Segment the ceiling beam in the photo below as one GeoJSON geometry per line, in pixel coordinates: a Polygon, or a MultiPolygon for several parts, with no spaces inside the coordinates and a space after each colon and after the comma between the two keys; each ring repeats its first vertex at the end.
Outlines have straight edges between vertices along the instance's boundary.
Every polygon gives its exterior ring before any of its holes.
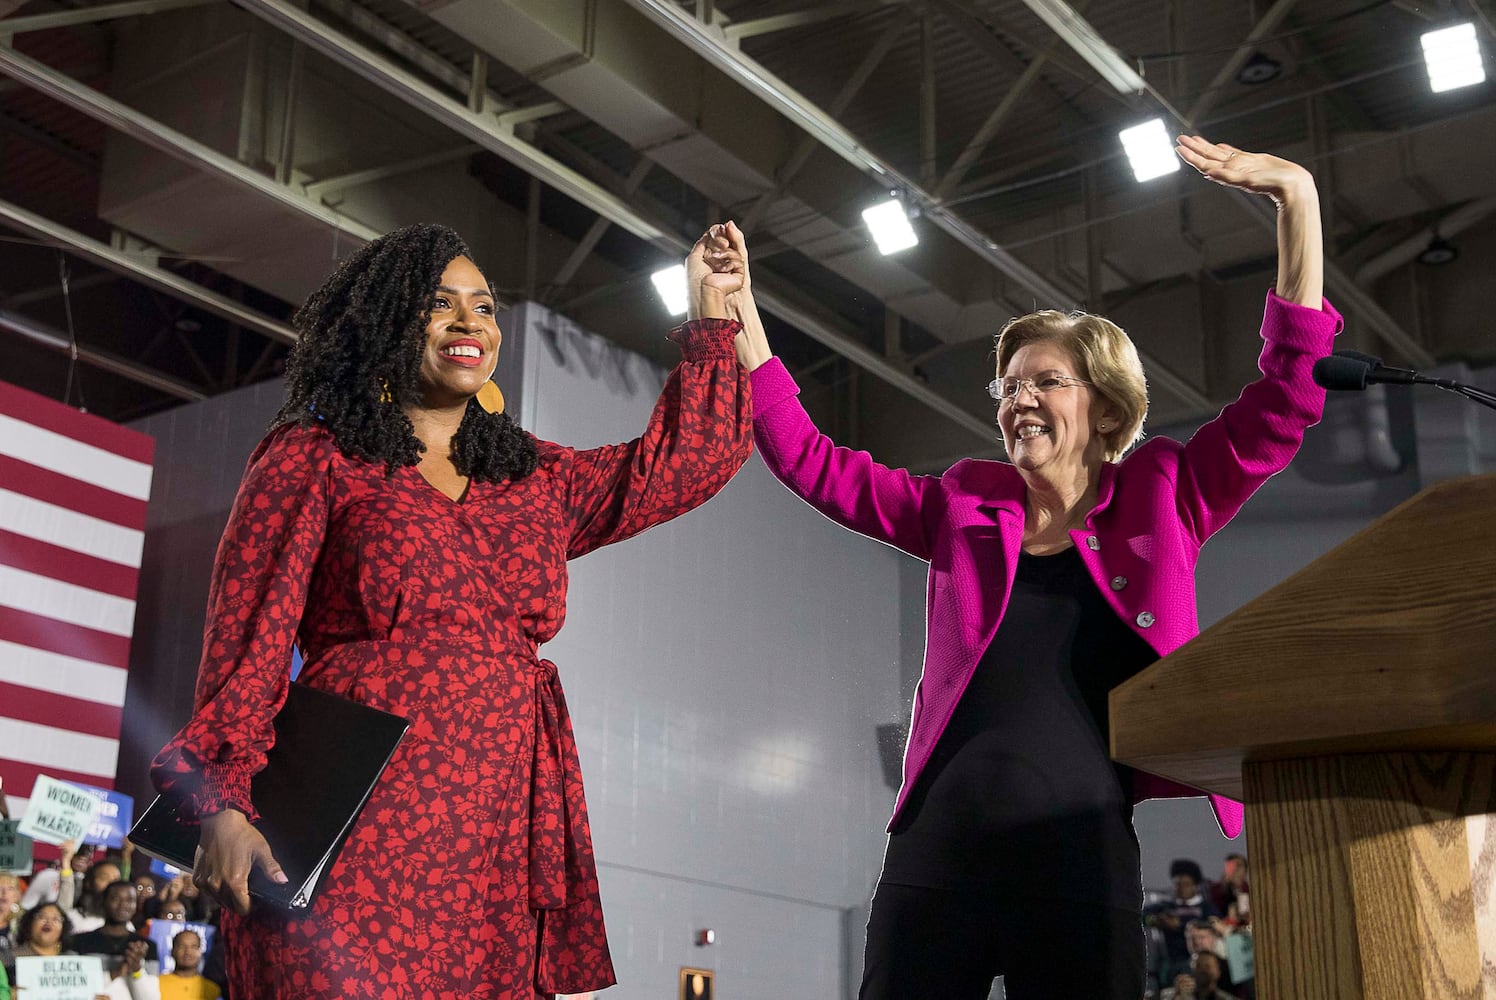
{"type": "Polygon", "coordinates": [[[730,23],[722,29],[724,36],[730,44],[737,46],[743,39],[819,23],[832,19],[865,12],[868,8],[866,2],[842,2],[826,4],[789,13],[730,23]]]}
{"type": "Polygon", "coordinates": [[[199,401],[207,398],[207,394],[187,383],[170,377],[102,350],[81,344],[75,346],[66,334],[12,310],[0,308],[0,329],[56,352],[71,355],[76,351],[77,359],[91,366],[123,377],[129,380],[186,401],[199,401]]]}
{"type": "MultiPolygon", "coordinates": [[[[826,112],[833,117],[840,117],[855,98],[906,30],[911,20],[910,11],[904,10],[895,15],[845,82],[828,107],[826,112]]],[[[741,228],[747,232],[753,232],[772,206],[783,194],[820,145],[815,137],[804,134],[787,160],[775,171],[775,185],[758,198],[746,214],[741,228]]]]}
{"type": "Polygon", "coordinates": [[[222,2],[224,0],[129,0],[125,2],[85,7],[50,13],[0,19],[0,36],[13,35],[34,31],[96,23],[112,20],[222,2]]]}
{"type": "Polygon", "coordinates": [[[333,233],[348,233],[365,240],[372,240],[380,234],[375,230],[251,169],[238,161],[178,132],[12,48],[0,46],[0,72],[128,136],[189,165],[234,181],[289,209],[322,223],[333,233]]]}
{"type": "Polygon", "coordinates": [[[293,344],[298,337],[291,327],[230,298],[157,266],[143,263],[137,258],[6,201],[0,201],[0,224],[72,251],[76,255],[98,266],[114,271],[175,298],[283,343],[293,344]]]}
{"type": "MultiPolygon", "coordinates": [[[[430,84],[285,0],[239,0],[240,6],[394,96],[645,241],[674,255],[684,255],[691,242],[637,210],[630,202],[544,152],[502,125],[495,114],[475,112],[467,106],[465,91],[460,101],[444,94],[430,84]]],[[[988,424],[866,348],[816,311],[796,305],[790,292],[775,289],[772,282],[761,279],[755,283],[755,296],[764,309],[796,326],[807,335],[845,355],[954,422],[979,434],[989,434],[988,424]]]]}
{"type": "MultiPolygon", "coordinates": [[[[864,173],[885,186],[898,188],[921,215],[1023,288],[1043,306],[1063,309],[1075,303],[1078,297],[1053,283],[942,204],[913,180],[873,153],[829,116],[772,73],[737,50],[726,47],[709,31],[668,0],[625,0],[706,61],[748,89],[864,173]]],[[[1153,358],[1143,357],[1155,382],[1201,413],[1215,409],[1209,399],[1192,383],[1153,358]]],[[[276,2],[280,0],[248,0],[252,3],[276,2]]]]}
{"type": "Polygon", "coordinates": [[[1251,29],[1246,38],[1231,54],[1185,114],[1190,122],[1200,122],[1210,113],[1223,97],[1225,89],[1235,78],[1237,74],[1255,51],[1260,41],[1275,30],[1299,0],[1276,0],[1251,29]]]}

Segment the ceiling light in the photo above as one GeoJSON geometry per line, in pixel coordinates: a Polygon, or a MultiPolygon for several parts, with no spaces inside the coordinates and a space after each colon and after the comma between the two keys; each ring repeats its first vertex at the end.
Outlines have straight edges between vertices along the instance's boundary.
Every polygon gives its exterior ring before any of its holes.
{"type": "Polygon", "coordinates": [[[1028,7],[1119,92],[1127,94],[1141,93],[1146,87],[1142,77],[1064,0],[1024,0],[1028,7]]]}
{"type": "Polygon", "coordinates": [[[892,197],[887,201],[863,211],[862,216],[880,252],[886,256],[918,245],[918,238],[911,225],[904,205],[899,199],[892,197]]]}
{"type": "Polygon", "coordinates": [[[1420,36],[1432,91],[1438,93],[1480,83],[1486,79],[1475,28],[1473,22],[1466,22],[1426,33],[1420,36]]]}
{"type": "Polygon", "coordinates": [[[1416,259],[1419,263],[1430,266],[1437,266],[1449,263],[1458,258],[1458,248],[1448,241],[1436,234],[1425,249],[1418,254],[1416,259]]]}
{"type": "Polygon", "coordinates": [[[1119,136],[1138,182],[1143,182],[1177,171],[1180,165],[1179,158],[1174,150],[1174,143],[1161,118],[1154,118],[1144,123],[1121,131],[1119,136]]]}
{"type": "Polygon", "coordinates": [[[1254,52],[1248,60],[1236,74],[1236,80],[1243,85],[1260,85],[1276,79],[1281,75],[1283,70],[1282,63],[1260,52],[1254,52]]]}
{"type": "Polygon", "coordinates": [[[671,315],[685,315],[688,310],[687,276],[684,265],[678,264],[658,271],[652,274],[651,279],[660,297],[671,315]]]}

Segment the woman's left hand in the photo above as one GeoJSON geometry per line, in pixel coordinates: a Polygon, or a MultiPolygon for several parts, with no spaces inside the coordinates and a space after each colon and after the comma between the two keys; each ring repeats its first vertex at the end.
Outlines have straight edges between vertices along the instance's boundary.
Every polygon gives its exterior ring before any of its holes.
{"type": "Polygon", "coordinates": [[[1213,143],[1200,136],[1177,136],[1176,153],[1209,180],[1221,185],[1271,197],[1280,207],[1300,196],[1315,191],[1313,175],[1299,164],[1270,154],[1248,152],[1223,143],[1213,143]]]}
{"type": "Polygon", "coordinates": [[[686,264],[688,288],[688,318],[727,318],[726,296],[743,289],[746,275],[746,262],[734,246],[728,235],[727,226],[719,224],[711,227],[695,244],[687,257],[686,264]]]}

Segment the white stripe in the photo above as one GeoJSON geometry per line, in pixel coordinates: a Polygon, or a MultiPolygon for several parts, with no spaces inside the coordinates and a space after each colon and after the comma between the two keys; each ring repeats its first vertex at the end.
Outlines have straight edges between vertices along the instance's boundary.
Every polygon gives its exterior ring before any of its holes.
{"type": "Polygon", "coordinates": [[[149,500],[152,471],[151,466],[0,413],[0,453],[43,468],[143,501],[149,500]]]}
{"type": "Polygon", "coordinates": [[[121,526],[53,504],[0,488],[0,529],[134,568],[140,568],[145,532],[121,526]]]}
{"type": "Polygon", "coordinates": [[[113,778],[116,770],[119,741],[29,722],[0,717],[0,756],[46,768],[71,771],[108,780],[113,778]]]}
{"type": "Polygon", "coordinates": [[[0,682],[56,693],[115,707],[122,707],[125,699],[127,674],[126,670],[30,647],[0,639],[0,682]]]}
{"type": "Polygon", "coordinates": [[[0,605],[128,638],[132,635],[135,610],[134,601],[46,577],[13,567],[0,565],[0,605]]]}
{"type": "Polygon", "coordinates": [[[5,798],[9,811],[9,815],[14,819],[19,819],[25,815],[25,811],[29,801],[29,797],[22,797],[6,795],[5,798]]]}

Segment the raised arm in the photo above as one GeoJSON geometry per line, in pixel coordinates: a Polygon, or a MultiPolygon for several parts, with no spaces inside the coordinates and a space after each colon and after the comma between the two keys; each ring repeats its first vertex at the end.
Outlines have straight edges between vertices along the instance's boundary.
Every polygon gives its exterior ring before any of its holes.
{"type": "Polygon", "coordinates": [[[571,521],[568,558],[575,558],[601,546],[627,538],[701,505],[721,490],[746,461],[752,446],[749,378],[735,357],[735,342],[741,339],[739,324],[727,318],[726,295],[741,285],[742,264],[712,236],[721,228],[715,226],[696,243],[687,261],[690,319],[668,335],[682,349],[683,361],[671,372],[642,436],[626,443],[578,451],[572,455],[566,502],[571,521]]]}
{"type": "Polygon", "coordinates": [[[743,286],[728,297],[728,308],[744,329],[737,343],[739,363],[753,374],[753,437],[770,472],[819,512],[839,524],[924,559],[930,558],[931,520],[940,496],[940,481],[937,477],[919,476],[875,462],[868,453],[837,446],[815,426],[797,398],[800,388],[772,351],[752,294],[744,235],[730,221],[725,235],[744,261],[743,286]]]}
{"type": "Polygon", "coordinates": [[[1318,195],[1312,174],[1300,165],[1270,154],[1247,152],[1223,143],[1212,143],[1199,136],[1178,136],[1178,154],[1212,182],[1270,198],[1278,209],[1277,240],[1279,258],[1276,291],[1285,301],[1319,310],[1323,302],[1323,242],[1318,195]]]}
{"type": "Polygon", "coordinates": [[[1195,136],[1180,136],[1178,154],[1213,182],[1271,198],[1277,207],[1279,260],[1276,290],[1268,293],[1261,333],[1264,344],[1258,364],[1263,376],[1246,387],[1239,398],[1193,435],[1183,450],[1180,466],[1180,505],[1201,543],[1226,523],[1267,479],[1287,466],[1298,450],[1306,430],[1321,419],[1326,393],[1312,381],[1312,364],[1330,351],[1343,322],[1335,308],[1323,298],[1323,247],[1317,194],[1312,175],[1300,165],[1269,154],[1247,152],[1195,136]]]}

